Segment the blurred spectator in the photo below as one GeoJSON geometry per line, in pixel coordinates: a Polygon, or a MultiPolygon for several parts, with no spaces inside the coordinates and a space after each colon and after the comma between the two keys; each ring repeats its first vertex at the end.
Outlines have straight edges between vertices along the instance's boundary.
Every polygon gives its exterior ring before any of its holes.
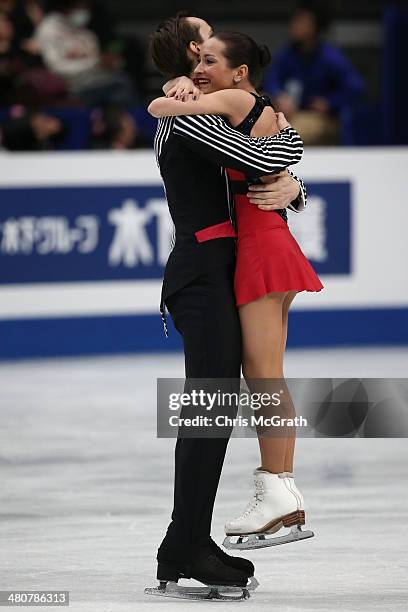
{"type": "Polygon", "coordinates": [[[37,3],[29,1],[24,3],[13,0],[0,0],[0,6],[6,12],[0,13],[0,106],[12,105],[18,103],[31,106],[58,102],[66,97],[65,82],[58,77],[52,74],[43,66],[39,50],[32,38],[25,38],[34,32],[35,23],[42,18],[41,8],[37,3]],[[33,21],[27,16],[26,29],[22,26],[26,9],[30,11],[33,21]],[[31,22],[31,29],[27,23],[31,22]]]}
{"type": "Polygon", "coordinates": [[[146,51],[145,45],[140,42],[135,36],[123,36],[119,37],[116,33],[116,22],[113,14],[106,0],[92,0],[92,15],[89,27],[97,36],[101,50],[102,58],[102,64],[106,67],[122,67],[132,79],[133,84],[139,96],[142,97],[145,93],[145,72],[144,68],[146,59],[145,55],[146,51]]]}
{"type": "Polygon", "coordinates": [[[92,17],[92,0],[53,0],[52,5],[53,9],[38,25],[35,36],[41,51],[45,63],[49,70],[64,78],[71,94],[77,97],[89,106],[111,104],[131,105],[134,101],[134,93],[130,79],[121,69],[121,64],[115,61],[107,64],[103,61],[97,36],[87,27],[92,17]]]}
{"type": "Polygon", "coordinates": [[[39,47],[34,38],[34,33],[37,26],[44,17],[44,11],[41,2],[34,0],[0,0],[0,7],[2,2],[7,2],[10,8],[9,15],[14,27],[14,46],[23,57],[26,65],[31,66],[37,66],[42,64],[39,47]]]}
{"type": "Polygon", "coordinates": [[[358,98],[363,90],[363,80],[341,51],[323,39],[323,34],[328,24],[328,17],[326,11],[318,2],[303,2],[292,17],[289,27],[290,43],[278,53],[271,68],[266,77],[264,85],[266,91],[273,96],[277,110],[284,112],[288,119],[301,135],[306,145],[333,144],[337,142],[339,129],[339,114],[345,108],[349,108],[358,98]]]}
{"type": "Polygon", "coordinates": [[[0,0],[0,13],[10,16],[10,15],[14,9],[16,4],[16,0],[0,0]]]}
{"type": "Polygon", "coordinates": [[[95,110],[92,115],[92,135],[91,148],[96,149],[104,149],[127,150],[152,147],[149,139],[142,133],[133,116],[126,110],[119,108],[112,107],[104,110],[95,110]]]}
{"type": "Polygon", "coordinates": [[[14,29],[7,13],[0,13],[0,106],[4,106],[12,102],[12,93],[16,77],[21,73],[24,67],[21,61],[15,51],[13,43],[14,37],[14,29]]]}
{"type": "Polygon", "coordinates": [[[42,151],[55,149],[64,139],[66,135],[66,129],[61,120],[57,118],[42,112],[30,112],[20,117],[8,119],[2,126],[2,137],[1,139],[2,147],[10,151],[42,151]]]}

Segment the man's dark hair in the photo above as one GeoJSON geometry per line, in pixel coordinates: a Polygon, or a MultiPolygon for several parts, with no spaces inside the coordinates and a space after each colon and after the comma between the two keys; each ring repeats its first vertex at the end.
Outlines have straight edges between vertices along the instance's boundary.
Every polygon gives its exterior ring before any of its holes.
{"type": "Polygon", "coordinates": [[[150,36],[150,52],[155,65],[160,72],[167,78],[171,79],[181,75],[189,76],[192,70],[193,66],[192,60],[187,56],[187,50],[190,42],[194,41],[198,43],[203,43],[198,27],[189,23],[186,17],[196,17],[195,13],[191,11],[179,11],[175,17],[169,18],[159,24],[158,29],[150,36]]]}

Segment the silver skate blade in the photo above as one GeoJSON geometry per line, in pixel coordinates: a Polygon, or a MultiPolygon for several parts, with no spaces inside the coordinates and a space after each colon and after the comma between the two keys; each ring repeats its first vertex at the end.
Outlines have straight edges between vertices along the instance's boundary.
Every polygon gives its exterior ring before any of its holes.
{"type": "MultiPolygon", "coordinates": [[[[165,586],[161,586],[154,588],[145,588],[144,594],[179,599],[183,599],[207,601],[243,601],[250,598],[249,587],[231,587],[216,585],[210,585],[199,587],[179,586],[177,583],[169,581],[165,586]],[[231,593],[231,595],[224,595],[224,593],[231,593]],[[232,595],[237,593],[237,596],[232,595]]],[[[250,589],[253,590],[259,585],[255,579],[256,585],[250,589]]]]}
{"type": "Polygon", "coordinates": [[[291,527],[290,533],[280,536],[271,537],[269,533],[261,533],[237,536],[234,535],[228,536],[224,539],[223,546],[227,549],[234,550],[251,550],[269,547],[299,541],[313,537],[315,535],[311,530],[303,531],[299,525],[291,527]]]}

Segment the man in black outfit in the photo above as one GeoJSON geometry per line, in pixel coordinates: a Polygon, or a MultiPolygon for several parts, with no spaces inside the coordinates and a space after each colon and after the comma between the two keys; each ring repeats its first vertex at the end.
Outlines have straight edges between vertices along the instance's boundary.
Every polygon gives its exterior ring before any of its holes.
{"type": "MultiPolygon", "coordinates": [[[[162,309],[166,305],[177,329],[183,337],[186,379],[229,379],[221,390],[238,393],[241,365],[241,334],[233,287],[235,248],[232,208],[228,200],[226,177],[221,167],[235,168],[254,178],[274,173],[279,167],[275,157],[289,156],[288,147],[297,137],[290,134],[283,153],[281,140],[265,139],[261,150],[257,141],[234,130],[220,117],[202,115],[164,118],[159,121],[155,142],[155,152],[165,186],[169,208],[176,230],[176,241],[167,263],[163,282],[162,309]],[[209,238],[199,242],[199,232],[209,228],[209,238]],[[231,154],[231,142],[235,148],[231,154]]],[[[174,503],[172,519],[158,553],[158,579],[162,581],[177,580],[181,577],[195,578],[207,584],[227,584],[244,585],[255,569],[250,561],[226,555],[210,538],[212,512],[228,441],[229,429],[224,437],[190,438],[179,434],[176,445],[174,503]]],[[[191,73],[193,55],[209,26],[197,18],[179,16],[163,23],[152,37],[151,50],[156,64],[168,78],[191,73]],[[169,71],[169,58],[173,59],[174,69],[169,71]]],[[[290,179],[293,185],[290,190],[285,182],[282,199],[295,210],[304,206],[305,196],[303,184],[290,179]]],[[[262,196],[268,204],[268,190],[262,196]]]]}

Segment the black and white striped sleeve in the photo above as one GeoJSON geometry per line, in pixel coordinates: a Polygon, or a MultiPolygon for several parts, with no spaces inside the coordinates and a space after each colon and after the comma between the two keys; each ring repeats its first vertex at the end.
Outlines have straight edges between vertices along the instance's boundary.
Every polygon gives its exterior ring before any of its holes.
{"type": "Polygon", "coordinates": [[[299,184],[300,188],[300,192],[297,198],[290,203],[288,207],[291,210],[298,213],[303,211],[307,204],[307,192],[303,181],[292,172],[288,170],[289,175],[296,180],[299,184]]]}
{"type": "Polygon", "coordinates": [[[222,117],[213,115],[176,116],[173,126],[173,133],[185,139],[187,146],[203,157],[220,165],[241,171],[249,178],[257,178],[265,175],[272,174],[300,161],[303,154],[303,143],[297,131],[290,127],[286,128],[274,136],[258,138],[253,138],[243,134],[232,128],[222,117]]]}

